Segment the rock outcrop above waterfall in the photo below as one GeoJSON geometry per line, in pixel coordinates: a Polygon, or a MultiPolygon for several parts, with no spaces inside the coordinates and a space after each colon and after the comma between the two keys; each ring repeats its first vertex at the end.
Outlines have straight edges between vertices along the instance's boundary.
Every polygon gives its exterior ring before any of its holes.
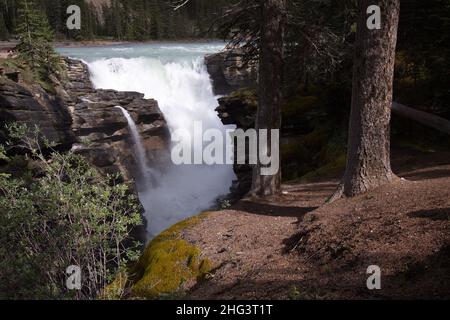
{"type": "Polygon", "coordinates": [[[150,161],[155,161],[166,153],[169,136],[167,125],[156,100],[145,99],[143,94],[132,92],[119,92],[112,90],[103,90],[95,89],[91,82],[87,66],[80,61],[65,58],[63,70],[66,75],[62,80],[53,79],[55,89],[55,93],[48,93],[39,85],[13,81],[4,77],[0,77],[0,122],[4,123],[13,121],[33,125],[38,125],[45,136],[51,141],[56,143],[59,148],[67,150],[73,149],[77,153],[84,155],[91,163],[106,173],[121,173],[125,180],[130,181],[135,165],[127,121],[120,110],[114,106],[121,106],[127,110],[135,121],[140,133],[150,161]]]}
{"type": "Polygon", "coordinates": [[[214,93],[220,95],[225,95],[244,87],[251,87],[255,86],[257,79],[257,66],[253,63],[246,64],[243,57],[243,51],[239,49],[235,49],[205,56],[205,64],[213,82],[214,93]]]}

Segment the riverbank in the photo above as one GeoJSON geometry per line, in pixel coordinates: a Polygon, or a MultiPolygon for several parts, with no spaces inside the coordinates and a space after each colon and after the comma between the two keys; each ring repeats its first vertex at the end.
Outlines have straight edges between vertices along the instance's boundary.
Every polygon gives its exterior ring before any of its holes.
{"type": "Polygon", "coordinates": [[[220,39],[178,39],[174,40],[157,40],[135,41],[130,41],[108,40],[97,40],[75,41],[55,41],[53,45],[57,48],[71,48],[94,47],[112,46],[129,45],[145,45],[152,44],[159,45],[157,44],[178,43],[205,43],[223,41],[220,39]]]}
{"type": "MultiPolygon", "coordinates": [[[[56,40],[53,44],[55,48],[72,48],[95,47],[113,46],[130,45],[137,45],[156,44],[179,43],[202,43],[217,42],[224,41],[221,39],[187,39],[165,40],[157,40],[135,41],[106,40],[100,39],[98,40],[84,40],[80,41],[66,40],[56,40]]],[[[18,43],[15,39],[10,41],[0,41],[0,58],[6,58],[6,52],[14,48],[18,43]]]]}

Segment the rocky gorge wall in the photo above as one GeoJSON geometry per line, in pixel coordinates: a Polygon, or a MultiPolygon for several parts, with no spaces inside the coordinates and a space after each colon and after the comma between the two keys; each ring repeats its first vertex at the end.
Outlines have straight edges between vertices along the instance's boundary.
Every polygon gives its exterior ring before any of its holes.
{"type": "Polygon", "coordinates": [[[157,102],[151,99],[144,99],[144,95],[136,92],[119,92],[112,90],[106,90],[94,89],[90,80],[89,71],[86,65],[80,61],[65,58],[63,63],[64,75],[61,80],[53,79],[55,89],[55,93],[47,93],[41,86],[12,80],[5,77],[0,77],[0,125],[10,122],[17,122],[29,125],[38,125],[47,139],[57,144],[58,149],[71,150],[86,157],[88,161],[105,173],[121,173],[126,182],[131,182],[136,163],[131,146],[132,141],[129,134],[127,121],[120,110],[115,106],[121,106],[129,112],[137,126],[150,161],[158,161],[167,153],[170,136],[166,122],[157,102]]]}
{"type": "MultiPolygon", "coordinates": [[[[56,92],[50,93],[44,90],[40,84],[23,81],[21,77],[13,78],[0,75],[0,127],[9,122],[17,122],[29,125],[37,125],[48,140],[57,144],[56,149],[66,151],[71,150],[86,157],[90,163],[105,173],[120,173],[126,182],[132,182],[136,164],[127,121],[120,110],[115,106],[120,106],[127,110],[137,125],[148,158],[152,165],[157,165],[167,159],[170,140],[170,134],[164,117],[155,99],[144,99],[144,95],[136,92],[120,92],[112,90],[95,89],[91,82],[88,67],[80,61],[66,58],[63,61],[63,70],[61,79],[51,78],[56,92]]],[[[205,63],[212,80],[215,94],[230,94],[219,99],[217,112],[224,124],[235,124],[239,128],[247,129],[254,126],[255,101],[246,101],[239,95],[231,94],[234,90],[256,85],[256,71],[255,66],[244,64],[241,52],[235,52],[223,52],[206,56],[205,63]]],[[[238,178],[231,191],[238,197],[245,194],[251,182],[251,168],[247,166],[235,166],[238,178]]],[[[5,140],[5,134],[0,131],[0,140],[5,140]]]]}
{"type": "MultiPolygon", "coordinates": [[[[214,92],[218,95],[223,95],[218,100],[218,105],[216,112],[224,125],[234,125],[239,129],[247,130],[255,127],[257,104],[257,98],[255,94],[257,82],[257,65],[245,63],[242,50],[230,50],[219,53],[205,56],[205,63],[211,78],[214,92]]],[[[240,199],[250,191],[252,182],[252,166],[235,164],[234,169],[237,179],[233,184],[231,190],[231,199],[240,199]]]]}

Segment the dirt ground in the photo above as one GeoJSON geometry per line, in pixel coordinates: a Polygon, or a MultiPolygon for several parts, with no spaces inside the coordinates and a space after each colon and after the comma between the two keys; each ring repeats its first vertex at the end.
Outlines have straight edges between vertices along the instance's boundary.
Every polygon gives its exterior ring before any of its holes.
{"type": "Polygon", "coordinates": [[[382,187],[368,194],[352,199],[341,200],[329,205],[323,205],[335,189],[338,181],[330,181],[299,185],[285,185],[283,196],[263,201],[243,200],[229,210],[212,213],[206,220],[186,231],[184,237],[200,247],[204,255],[213,260],[215,267],[208,279],[198,284],[187,296],[192,299],[450,299],[450,154],[414,155],[410,158],[399,155],[393,162],[395,166],[405,168],[399,175],[403,179],[394,184],[382,187]],[[367,268],[372,265],[380,266],[382,273],[382,289],[373,291],[367,289],[367,268]]]}

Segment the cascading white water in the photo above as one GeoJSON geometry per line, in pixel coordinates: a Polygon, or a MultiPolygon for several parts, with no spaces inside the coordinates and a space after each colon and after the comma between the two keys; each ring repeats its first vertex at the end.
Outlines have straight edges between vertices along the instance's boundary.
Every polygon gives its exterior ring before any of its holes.
{"type": "MultiPolygon", "coordinates": [[[[215,112],[217,100],[213,93],[210,78],[203,63],[203,52],[193,50],[187,45],[190,54],[185,57],[184,47],[159,47],[158,50],[178,50],[168,55],[171,59],[153,55],[128,58],[90,58],[89,67],[91,74],[91,79],[95,87],[123,91],[135,91],[143,93],[145,97],[157,100],[172,132],[178,129],[185,129],[192,133],[194,121],[201,121],[204,129],[212,128],[226,130],[215,112]]],[[[235,176],[232,166],[183,165],[176,166],[168,162],[166,168],[158,172],[152,171],[151,177],[157,181],[140,191],[140,198],[145,208],[149,234],[152,237],[177,222],[211,208],[219,197],[227,194],[235,176]]],[[[142,144],[136,143],[138,158],[145,155],[142,144]]],[[[133,123],[129,121],[133,137],[139,141],[138,131],[133,132],[133,123]]],[[[145,166],[145,159],[137,159],[143,166],[143,171],[147,173],[145,166]]],[[[126,111],[122,109],[127,120],[131,119],[126,111]]],[[[134,48],[127,48],[127,52],[132,52],[134,48]]],[[[140,54],[143,48],[137,48],[140,54]]],[[[81,53],[78,57],[86,58],[81,53]]],[[[156,48],[148,47],[150,51],[156,48]]]]}
{"type": "Polygon", "coordinates": [[[145,176],[147,170],[145,150],[143,145],[136,125],[130,114],[124,108],[120,106],[115,107],[121,110],[128,123],[134,146],[135,150],[135,155],[140,173],[145,176]]]}

